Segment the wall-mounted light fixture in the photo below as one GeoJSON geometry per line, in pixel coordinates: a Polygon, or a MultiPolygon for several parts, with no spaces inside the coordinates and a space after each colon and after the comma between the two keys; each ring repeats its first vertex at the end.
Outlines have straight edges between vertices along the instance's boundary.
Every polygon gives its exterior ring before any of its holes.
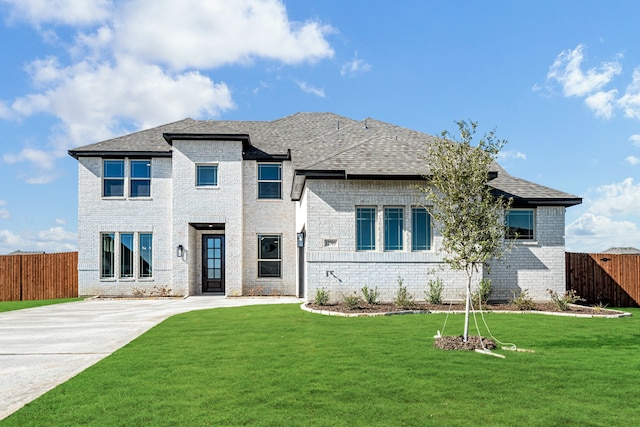
{"type": "Polygon", "coordinates": [[[182,258],[183,256],[184,250],[183,245],[178,245],[177,248],[177,257],[182,258]]]}

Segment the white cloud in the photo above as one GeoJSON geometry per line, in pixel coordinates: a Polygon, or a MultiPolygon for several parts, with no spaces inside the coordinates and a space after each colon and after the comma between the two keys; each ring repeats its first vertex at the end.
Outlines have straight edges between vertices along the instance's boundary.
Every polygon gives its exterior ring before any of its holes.
{"type": "Polygon", "coordinates": [[[634,166],[640,163],[640,158],[637,157],[632,155],[625,158],[625,162],[630,164],[634,166]]]}
{"type": "Polygon", "coordinates": [[[303,92],[315,95],[319,97],[325,97],[325,94],[324,89],[314,87],[303,81],[295,81],[298,86],[303,92]]]}
{"type": "Polygon", "coordinates": [[[629,140],[631,140],[635,146],[640,146],[640,134],[634,134],[629,137],[629,140]]]}
{"type": "Polygon", "coordinates": [[[77,237],[76,233],[70,232],[59,226],[60,227],[53,227],[46,230],[40,231],[36,234],[40,242],[65,242],[74,241],[77,237]]]}
{"type": "Polygon", "coordinates": [[[24,20],[36,25],[48,22],[63,24],[73,24],[84,25],[102,21],[109,16],[112,5],[111,0],[0,0],[12,6],[10,17],[15,20],[24,20]]]}
{"type": "MultiPolygon", "coordinates": [[[[334,52],[325,37],[335,30],[316,21],[294,22],[289,20],[286,9],[281,0],[212,0],[204,2],[199,0],[133,0],[125,2],[70,0],[0,0],[11,5],[13,17],[38,25],[44,23],[76,25],[94,25],[83,32],[77,32],[68,50],[72,63],[62,63],[63,56],[34,59],[26,68],[34,87],[33,92],[18,97],[10,104],[0,103],[0,118],[25,118],[44,113],[56,117],[59,121],[54,127],[47,147],[30,147],[4,156],[4,162],[30,161],[38,172],[29,173],[25,178],[32,183],[50,182],[57,175],[40,171],[52,171],[56,159],[64,156],[69,148],[109,138],[116,135],[188,117],[196,118],[213,117],[234,107],[231,90],[225,82],[217,82],[197,68],[211,69],[218,66],[236,64],[247,65],[257,58],[289,64],[310,63],[333,56],[334,52]]],[[[325,91],[302,83],[301,89],[322,97],[325,91]]],[[[56,41],[58,46],[69,46],[69,41],[56,41]]]]}
{"type": "Polygon", "coordinates": [[[640,232],[636,225],[640,216],[640,184],[634,184],[632,177],[621,182],[604,185],[591,190],[584,201],[586,212],[566,227],[567,246],[571,251],[597,252],[615,246],[638,246],[640,241],[640,232]]]}
{"type": "Polygon", "coordinates": [[[343,64],[341,68],[340,73],[343,77],[348,76],[353,76],[362,73],[370,71],[371,65],[362,59],[357,58],[357,53],[354,59],[343,64]]]}
{"type": "Polygon", "coordinates": [[[23,161],[29,161],[35,164],[40,169],[51,170],[54,166],[54,160],[51,154],[41,150],[29,148],[25,148],[20,152],[16,154],[5,154],[3,158],[5,162],[11,164],[23,161]]]}
{"type": "Polygon", "coordinates": [[[526,154],[523,153],[519,151],[507,150],[506,151],[502,151],[498,153],[498,159],[502,160],[511,159],[526,160],[526,154]]]}
{"type": "Polygon", "coordinates": [[[184,0],[178,2],[171,0],[134,0],[125,5],[118,14],[114,22],[116,50],[147,61],[167,64],[174,69],[211,68],[227,64],[248,63],[257,58],[276,60],[288,64],[311,62],[332,57],[335,52],[324,37],[335,30],[316,21],[294,22],[289,20],[286,9],[281,0],[250,0],[218,1],[184,0]]]}
{"type": "MultiPolygon", "coordinates": [[[[61,67],[54,60],[38,61],[31,64],[32,72],[41,84],[47,84],[48,88],[40,93],[26,95],[15,100],[13,104],[14,113],[27,117],[37,113],[49,113],[61,120],[52,134],[50,150],[41,150],[26,148],[16,154],[4,155],[5,162],[30,161],[39,169],[49,170],[53,168],[55,159],[63,157],[68,148],[111,137],[124,131],[123,126],[128,124],[135,128],[146,128],[186,117],[216,116],[222,111],[233,108],[231,93],[226,84],[213,82],[210,78],[197,72],[171,74],[154,65],[146,64],[126,58],[112,66],[106,62],[99,63],[81,62],[68,67],[61,67]]],[[[49,175],[44,180],[32,178],[30,182],[48,182],[55,176],[49,175]]]]}
{"type": "Polygon", "coordinates": [[[62,227],[53,227],[47,230],[36,231],[28,230],[18,234],[6,229],[0,231],[0,254],[7,254],[17,250],[30,251],[43,251],[48,253],[59,252],[73,251],[77,250],[77,234],[66,230],[62,227]]]}
{"type": "Polygon", "coordinates": [[[624,95],[619,99],[618,103],[623,110],[626,117],[640,119],[640,68],[636,68],[633,73],[633,80],[627,87],[624,95]]]}
{"type": "Polygon", "coordinates": [[[610,118],[612,117],[613,110],[617,94],[617,90],[614,89],[606,92],[600,91],[588,96],[585,100],[586,105],[595,113],[597,117],[610,118]]]}
{"type": "Polygon", "coordinates": [[[585,96],[598,91],[612,80],[614,76],[620,73],[622,68],[618,61],[604,62],[597,68],[591,68],[585,71],[581,69],[584,58],[583,50],[585,46],[581,44],[574,49],[561,52],[551,66],[547,75],[547,80],[554,80],[561,84],[563,89],[563,93],[567,96],[585,96]]]}
{"type": "Polygon", "coordinates": [[[602,185],[594,190],[595,197],[589,198],[590,202],[589,211],[597,215],[602,215],[610,217],[617,216],[623,216],[640,212],[640,184],[634,184],[633,178],[628,178],[619,183],[602,185]]]}
{"type": "Polygon", "coordinates": [[[637,247],[640,240],[640,232],[635,223],[627,220],[615,221],[605,216],[600,216],[589,213],[585,213],[566,227],[567,241],[567,251],[594,252],[599,252],[611,247],[637,247]]]}

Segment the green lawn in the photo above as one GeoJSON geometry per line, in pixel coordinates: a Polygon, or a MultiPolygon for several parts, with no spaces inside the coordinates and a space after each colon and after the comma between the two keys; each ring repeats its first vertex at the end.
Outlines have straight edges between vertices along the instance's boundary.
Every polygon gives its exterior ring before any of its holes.
{"type": "Polygon", "coordinates": [[[78,301],[82,300],[84,298],[68,298],[66,299],[37,300],[29,301],[6,301],[0,302],[0,312],[4,312],[42,306],[63,303],[69,302],[78,301]]]}
{"type": "MultiPolygon", "coordinates": [[[[581,426],[640,425],[637,401],[640,391],[640,309],[632,309],[634,317],[618,319],[589,319],[536,315],[486,314],[486,319],[497,339],[513,342],[536,353],[504,352],[506,360],[470,352],[449,352],[433,349],[433,334],[444,325],[444,315],[412,315],[366,318],[327,317],[301,311],[297,305],[274,305],[196,311],[170,318],[120,350],[1,422],[2,426],[61,425],[135,426],[145,425],[199,426],[204,425],[340,426],[401,425],[581,426]]],[[[446,333],[462,332],[463,315],[449,316],[446,333]]]]}

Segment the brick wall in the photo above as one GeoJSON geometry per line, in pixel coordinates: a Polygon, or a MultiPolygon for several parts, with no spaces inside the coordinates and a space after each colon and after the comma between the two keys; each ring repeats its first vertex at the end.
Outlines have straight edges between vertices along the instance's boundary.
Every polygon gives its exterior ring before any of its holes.
{"type": "Polygon", "coordinates": [[[242,287],[243,255],[242,246],[242,234],[243,212],[242,208],[243,190],[242,144],[238,141],[174,141],[172,193],[173,193],[172,218],[173,283],[175,287],[190,295],[202,293],[202,261],[201,248],[202,235],[210,231],[195,230],[189,223],[224,224],[225,244],[225,291],[227,295],[240,295],[242,287]],[[196,167],[197,163],[218,164],[218,188],[196,188],[196,167]],[[176,245],[183,245],[186,249],[185,255],[179,259],[175,254],[176,245]]]}
{"type": "Polygon", "coordinates": [[[418,299],[424,299],[429,279],[441,278],[446,286],[443,296],[446,300],[459,300],[464,293],[466,284],[465,273],[450,271],[442,261],[442,257],[437,253],[442,239],[433,229],[433,247],[431,251],[411,252],[411,207],[417,205],[419,200],[412,186],[421,182],[367,181],[330,181],[308,180],[304,196],[298,212],[307,212],[306,225],[307,235],[305,253],[307,263],[306,280],[307,287],[306,298],[312,301],[318,288],[324,288],[328,290],[333,300],[339,300],[345,295],[360,290],[363,286],[378,287],[381,300],[392,301],[398,288],[398,278],[402,279],[404,285],[418,299]],[[355,210],[356,206],[376,206],[376,233],[377,251],[356,252],[355,210]],[[383,252],[383,210],[384,206],[404,207],[403,251],[383,252]]]}
{"type": "Polygon", "coordinates": [[[257,200],[257,161],[244,161],[243,166],[244,175],[243,222],[244,226],[243,241],[244,248],[243,255],[245,260],[243,275],[243,295],[251,294],[270,295],[296,295],[296,229],[295,204],[291,201],[289,193],[292,185],[293,172],[290,161],[282,162],[282,200],[257,200]],[[258,234],[282,234],[282,278],[258,278],[257,265],[258,253],[257,238],[258,234]]]}
{"type": "Polygon", "coordinates": [[[153,158],[151,167],[152,179],[150,198],[132,199],[102,199],[102,159],[97,157],[79,157],[78,176],[79,187],[78,196],[78,246],[79,250],[78,273],[78,295],[130,295],[134,288],[150,290],[154,287],[173,287],[172,271],[171,224],[171,158],[153,158]],[[100,237],[102,232],[149,232],[153,233],[153,279],[100,279],[100,237]]]}
{"type": "Polygon", "coordinates": [[[536,300],[549,300],[547,289],[551,289],[559,293],[563,293],[565,289],[565,250],[564,241],[565,219],[565,208],[556,206],[542,206],[535,209],[535,241],[518,242],[506,255],[503,260],[493,262],[488,278],[492,279],[492,298],[503,300],[508,300],[523,290],[528,290],[529,296],[536,300]]]}
{"type": "MultiPolygon", "coordinates": [[[[413,187],[422,182],[366,181],[330,181],[308,180],[304,197],[298,205],[298,214],[306,217],[306,221],[298,221],[298,231],[306,227],[305,257],[307,262],[305,277],[307,299],[312,301],[318,288],[324,288],[330,292],[332,299],[336,300],[365,286],[378,287],[383,300],[392,300],[398,287],[398,278],[402,279],[404,284],[417,299],[424,299],[429,279],[441,278],[445,286],[443,297],[447,300],[460,300],[465,293],[466,273],[451,271],[443,262],[439,251],[442,239],[434,227],[432,251],[411,252],[411,207],[420,202],[413,187]],[[355,250],[355,210],[357,206],[376,206],[377,251],[360,252],[355,250]],[[383,210],[385,206],[404,207],[404,250],[399,252],[383,252],[383,210]]],[[[546,299],[546,289],[564,290],[564,207],[540,207],[536,214],[537,242],[516,245],[503,262],[493,264],[490,275],[494,299],[509,299],[512,290],[528,288],[531,296],[537,299],[546,299]]],[[[471,283],[474,287],[485,272],[481,272],[471,283]]]]}

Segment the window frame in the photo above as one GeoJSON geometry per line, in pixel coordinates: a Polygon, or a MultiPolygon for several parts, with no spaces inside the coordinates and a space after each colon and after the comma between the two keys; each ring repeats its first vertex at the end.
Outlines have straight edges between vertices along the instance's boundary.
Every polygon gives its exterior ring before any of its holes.
{"type": "Polygon", "coordinates": [[[120,232],[119,235],[119,267],[120,265],[118,276],[121,279],[134,279],[135,259],[134,255],[135,249],[135,234],[131,232],[120,232]],[[130,247],[125,246],[130,243],[130,247]],[[125,241],[125,235],[126,237],[126,244],[125,241]]]}
{"type": "Polygon", "coordinates": [[[104,232],[100,234],[100,279],[115,279],[116,268],[115,264],[116,254],[116,233],[112,232],[104,232]],[[110,237],[109,249],[106,248],[106,237],[110,237]]]}
{"type": "Polygon", "coordinates": [[[151,198],[151,190],[152,164],[151,159],[136,159],[129,159],[129,171],[128,175],[129,179],[129,198],[151,198]],[[134,168],[134,164],[138,164],[139,163],[147,163],[146,176],[134,176],[134,169],[137,170],[137,168],[134,168]],[[138,191],[137,184],[147,182],[148,182],[148,191],[143,194],[139,194],[138,191]],[[136,191],[134,191],[134,184],[136,187],[136,191]]]}
{"type": "Polygon", "coordinates": [[[257,277],[261,279],[282,279],[282,234],[265,234],[257,234],[257,277]],[[275,243],[277,246],[277,257],[273,258],[269,257],[265,258],[263,251],[263,245],[264,239],[275,239],[275,243]],[[277,264],[277,274],[264,274],[262,267],[269,264],[276,266],[277,264]]]}
{"type": "Polygon", "coordinates": [[[110,231],[100,233],[100,279],[107,281],[121,280],[122,281],[133,281],[137,279],[143,281],[153,279],[153,232],[116,232],[110,231]],[[145,260],[143,256],[143,250],[149,253],[145,260]],[[125,249],[125,244],[130,244],[131,248],[125,249]],[[147,244],[148,248],[143,247],[143,244],[147,244]],[[146,267],[143,263],[148,260],[146,267]]]}
{"type": "Polygon", "coordinates": [[[102,164],[102,197],[107,198],[121,198],[125,197],[126,185],[126,163],[125,159],[103,159],[102,164]],[[109,171],[109,174],[108,171],[107,163],[120,163],[122,166],[122,175],[111,175],[109,171]],[[112,194],[114,193],[107,194],[107,188],[111,189],[111,185],[107,186],[108,181],[110,183],[121,182],[121,194],[112,194]]]}
{"type": "Polygon", "coordinates": [[[376,233],[377,227],[376,223],[377,209],[375,206],[356,206],[355,218],[356,226],[356,251],[376,251],[376,233]],[[363,238],[364,236],[363,231],[367,231],[368,242],[365,246],[363,243],[363,238]],[[367,212],[369,213],[366,218],[361,216],[361,214],[367,212]],[[363,221],[371,221],[366,224],[363,221]]]}
{"type": "Polygon", "coordinates": [[[257,200],[282,200],[282,162],[259,162],[256,169],[257,195],[257,200]],[[277,179],[263,177],[261,173],[262,168],[277,167],[277,179]],[[268,185],[272,185],[277,183],[277,195],[273,196],[268,196],[269,191],[262,192],[261,188],[268,185]]]}
{"type": "Polygon", "coordinates": [[[215,188],[219,187],[219,174],[218,176],[219,168],[218,163],[196,163],[195,184],[196,188],[215,188]],[[200,172],[199,174],[201,168],[214,168],[214,175],[215,183],[200,183],[200,172]]]}
{"type": "Polygon", "coordinates": [[[137,277],[140,279],[149,279],[153,278],[153,233],[149,232],[138,232],[138,269],[137,277]],[[146,240],[143,240],[143,236],[148,236],[148,248],[142,247],[146,240]],[[149,253],[148,257],[148,261],[147,263],[143,256],[143,251],[149,253]],[[145,261],[148,267],[144,268],[145,261]]]}
{"type": "Polygon", "coordinates": [[[412,230],[411,233],[411,250],[415,252],[426,251],[430,251],[432,247],[432,231],[431,216],[428,210],[422,206],[412,206],[411,211],[412,230]],[[426,236],[423,236],[425,241],[424,246],[421,242],[417,241],[420,236],[417,231],[417,220],[418,222],[417,214],[419,213],[425,215],[425,230],[426,236]]]}
{"type": "Polygon", "coordinates": [[[385,206],[383,209],[383,241],[384,251],[393,252],[404,251],[404,207],[390,206],[385,206]],[[395,241],[392,246],[392,241],[395,241]]]}
{"type": "Polygon", "coordinates": [[[505,239],[525,242],[528,241],[536,241],[536,209],[532,208],[514,208],[508,209],[505,213],[505,239]],[[530,228],[530,234],[528,231],[525,235],[521,235],[515,234],[518,232],[511,232],[518,227],[510,227],[510,219],[512,214],[517,214],[521,213],[526,213],[530,214],[528,220],[530,228]]]}

